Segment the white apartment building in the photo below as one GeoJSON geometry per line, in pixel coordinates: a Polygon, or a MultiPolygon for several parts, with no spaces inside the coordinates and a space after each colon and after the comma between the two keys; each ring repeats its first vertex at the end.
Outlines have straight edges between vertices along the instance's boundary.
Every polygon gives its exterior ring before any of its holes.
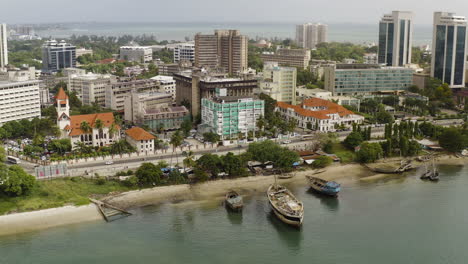
{"type": "Polygon", "coordinates": [[[6,24],[0,24],[0,69],[4,68],[7,64],[8,66],[8,56],[7,39],[7,35],[6,24]]]}
{"type": "Polygon", "coordinates": [[[137,62],[141,63],[150,62],[153,60],[152,56],[153,52],[151,47],[139,46],[123,46],[121,47],[120,48],[120,59],[127,60],[125,61],[137,62]]]}
{"type": "Polygon", "coordinates": [[[155,148],[154,144],[154,140],[156,137],[139,127],[134,127],[125,131],[126,137],[126,141],[137,150],[138,153],[149,153],[154,152],[155,148]]]}
{"type": "Polygon", "coordinates": [[[310,49],[315,49],[317,45],[321,43],[328,42],[328,25],[317,23],[318,24],[306,23],[307,24],[297,25],[296,28],[296,43],[303,48],[310,49]]]}
{"type": "Polygon", "coordinates": [[[96,103],[103,107],[106,105],[105,95],[106,87],[110,85],[111,79],[111,75],[97,74],[92,73],[88,73],[84,75],[69,75],[68,86],[69,90],[77,92],[78,96],[81,100],[84,105],[91,105],[92,103],[96,103]]]}
{"type": "MultiPolygon", "coordinates": [[[[9,121],[16,121],[24,119],[32,119],[41,116],[40,102],[39,87],[40,81],[30,78],[29,73],[24,75],[6,79],[0,79],[0,126],[9,121]]],[[[6,77],[6,74],[1,76],[6,77]]]]}
{"type": "Polygon", "coordinates": [[[189,61],[193,63],[195,62],[195,44],[193,43],[180,43],[174,47],[174,63],[177,63],[181,61],[189,61]]]}
{"type": "Polygon", "coordinates": [[[152,77],[151,80],[154,80],[158,82],[159,91],[162,92],[164,92],[168,94],[171,94],[173,101],[175,101],[176,93],[176,84],[174,79],[172,76],[168,76],[158,75],[159,76],[152,77]]]}
{"type": "Polygon", "coordinates": [[[364,53],[363,59],[363,63],[366,64],[378,64],[378,57],[377,53],[366,53],[365,55],[364,53]]]}
{"type": "Polygon", "coordinates": [[[263,71],[263,78],[260,82],[260,88],[262,92],[267,94],[271,97],[277,101],[286,102],[292,104],[296,104],[296,92],[297,70],[295,67],[282,67],[278,66],[278,63],[265,63],[263,71]]]}

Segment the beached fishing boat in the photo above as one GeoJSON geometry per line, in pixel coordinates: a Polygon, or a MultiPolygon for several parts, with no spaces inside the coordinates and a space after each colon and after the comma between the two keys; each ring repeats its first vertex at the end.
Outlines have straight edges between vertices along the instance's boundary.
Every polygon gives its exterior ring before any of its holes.
{"type": "Polygon", "coordinates": [[[281,174],[277,177],[280,179],[289,179],[295,176],[291,173],[287,173],[289,174],[281,174]]]}
{"type": "Polygon", "coordinates": [[[241,195],[234,191],[231,191],[226,194],[225,202],[228,207],[233,210],[241,210],[243,206],[243,200],[241,195]]]}
{"type": "Polygon", "coordinates": [[[336,182],[332,181],[327,181],[320,178],[310,176],[306,176],[309,182],[310,188],[319,193],[327,195],[334,196],[338,195],[338,194],[341,189],[340,185],[336,182]]]}
{"type": "Polygon", "coordinates": [[[298,227],[302,225],[303,220],[304,212],[303,204],[285,187],[277,184],[272,184],[268,189],[267,194],[269,201],[271,207],[276,216],[283,222],[290,225],[298,227]]]}
{"type": "Polygon", "coordinates": [[[424,180],[437,181],[439,180],[439,173],[436,168],[434,159],[433,158],[432,170],[429,170],[426,162],[425,165],[425,170],[421,176],[420,175],[420,179],[424,180]]]}

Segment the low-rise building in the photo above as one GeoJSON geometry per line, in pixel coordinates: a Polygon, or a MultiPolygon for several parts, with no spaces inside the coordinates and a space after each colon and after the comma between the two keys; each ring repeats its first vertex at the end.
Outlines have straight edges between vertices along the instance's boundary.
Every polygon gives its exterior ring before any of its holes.
{"type": "Polygon", "coordinates": [[[154,140],[156,137],[151,134],[143,129],[139,127],[134,127],[125,131],[126,137],[126,141],[137,150],[138,153],[149,153],[154,152],[155,148],[154,140]]]}
{"type": "Polygon", "coordinates": [[[286,103],[280,102],[277,103],[276,111],[280,112],[283,117],[288,120],[295,120],[298,127],[312,129],[322,132],[326,132],[335,131],[337,126],[350,126],[354,123],[360,124],[364,121],[364,117],[356,114],[340,105],[327,100],[316,98],[305,99],[301,105],[291,105],[286,103]]]}
{"type": "MultiPolygon", "coordinates": [[[[246,137],[250,131],[254,132],[256,129],[257,120],[262,116],[264,116],[264,101],[252,97],[232,96],[217,96],[213,98],[202,98],[202,104],[201,117],[202,121],[198,128],[200,133],[212,132],[218,134],[223,139],[236,138],[241,134],[246,137]]],[[[226,93],[225,89],[221,89],[218,94],[221,95],[226,93]]]]}
{"type": "Polygon", "coordinates": [[[172,97],[170,94],[155,92],[137,93],[134,89],[125,99],[124,116],[125,120],[140,125],[145,125],[153,129],[161,129],[168,130],[180,128],[181,123],[190,118],[188,110],[183,106],[172,106],[172,97]]]}
{"type": "Polygon", "coordinates": [[[305,69],[309,66],[309,62],[311,59],[311,55],[310,50],[304,49],[288,49],[282,48],[284,49],[277,49],[276,53],[270,52],[265,52],[260,55],[260,57],[264,63],[269,62],[277,62],[280,66],[284,66],[295,67],[305,69]]]}
{"type": "Polygon", "coordinates": [[[361,64],[338,64],[334,66],[326,68],[324,76],[325,80],[325,89],[332,92],[335,95],[361,95],[383,93],[392,93],[405,91],[412,85],[413,79],[413,71],[410,69],[402,67],[388,67],[379,65],[361,64]]]}
{"type": "Polygon", "coordinates": [[[278,63],[265,63],[263,70],[263,77],[259,85],[262,92],[268,95],[277,101],[288,102],[286,103],[296,104],[296,91],[297,69],[293,67],[282,67],[278,66],[278,63]]]}
{"type": "Polygon", "coordinates": [[[89,49],[82,48],[78,48],[77,50],[76,48],[76,56],[77,58],[84,55],[93,55],[93,50],[89,49]]]}
{"type": "Polygon", "coordinates": [[[363,60],[364,64],[378,64],[378,57],[377,53],[365,53],[363,57],[363,60]]]}
{"type": "Polygon", "coordinates": [[[137,62],[141,63],[150,62],[153,60],[152,56],[153,52],[151,47],[137,46],[123,46],[121,47],[120,48],[120,59],[127,60],[125,61],[137,62]]]}

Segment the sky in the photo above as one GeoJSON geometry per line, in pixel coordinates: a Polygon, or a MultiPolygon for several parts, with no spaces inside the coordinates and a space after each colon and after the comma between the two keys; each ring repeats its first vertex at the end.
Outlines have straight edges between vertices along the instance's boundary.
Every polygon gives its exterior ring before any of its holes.
{"type": "Polygon", "coordinates": [[[359,23],[364,24],[376,23],[384,13],[389,13],[393,10],[407,10],[415,12],[415,23],[427,25],[432,24],[432,15],[434,11],[444,11],[455,12],[459,15],[468,16],[468,0],[447,0],[443,1],[427,0],[1,0],[0,23],[48,23],[71,22],[287,22],[359,23]]]}

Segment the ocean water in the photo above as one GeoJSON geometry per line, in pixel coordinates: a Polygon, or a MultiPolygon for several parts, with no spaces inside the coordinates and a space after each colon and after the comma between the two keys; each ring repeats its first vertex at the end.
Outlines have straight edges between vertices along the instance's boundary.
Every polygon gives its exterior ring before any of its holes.
{"type": "MultiPolygon", "coordinates": [[[[217,29],[239,29],[242,33],[247,35],[251,38],[290,38],[294,39],[295,35],[295,24],[291,23],[211,23],[207,22],[203,23],[198,22],[196,23],[77,23],[64,25],[66,29],[37,31],[36,33],[43,37],[66,38],[72,35],[90,35],[119,36],[127,34],[132,35],[152,35],[156,36],[158,40],[173,40],[182,41],[187,37],[192,39],[195,34],[199,32],[204,33],[210,33],[217,29]]],[[[357,43],[356,44],[377,42],[378,34],[378,22],[374,25],[366,24],[329,24],[329,41],[357,43]]],[[[415,25],[413,45],[421,45],[430,44],[432,40],[432,30],[431,26],[415,25]]]]}
{"type": "Polygon", "coordinates": [[[218,263],[342,263],[351,264],[374,263],[384,264],[409,263],[439,264],[444,263],[466,263],[468,256],[466,241],[468,237],[468,191],[468,166],[440,166],[441,180],[437,183],[421,181],[414,173],[404,177],[369,183],[345,183],[338,198],[323,197],[309,192],[307,187],[296,185],[288,187],[304,202],[305,208],[304,226],[300,229],[291,228],[279,221],[271,212],[264,191],[247,198],[243,213],[229,213],[220,201],[171,203],[131,210],[135,215],[109,223],[99,222],[80,224],[13,236],[0,237],[0,263],[33,263],[37,264],[90,263],[112,264],[123,263],[201,263],[205,264],[218,263]]]}

